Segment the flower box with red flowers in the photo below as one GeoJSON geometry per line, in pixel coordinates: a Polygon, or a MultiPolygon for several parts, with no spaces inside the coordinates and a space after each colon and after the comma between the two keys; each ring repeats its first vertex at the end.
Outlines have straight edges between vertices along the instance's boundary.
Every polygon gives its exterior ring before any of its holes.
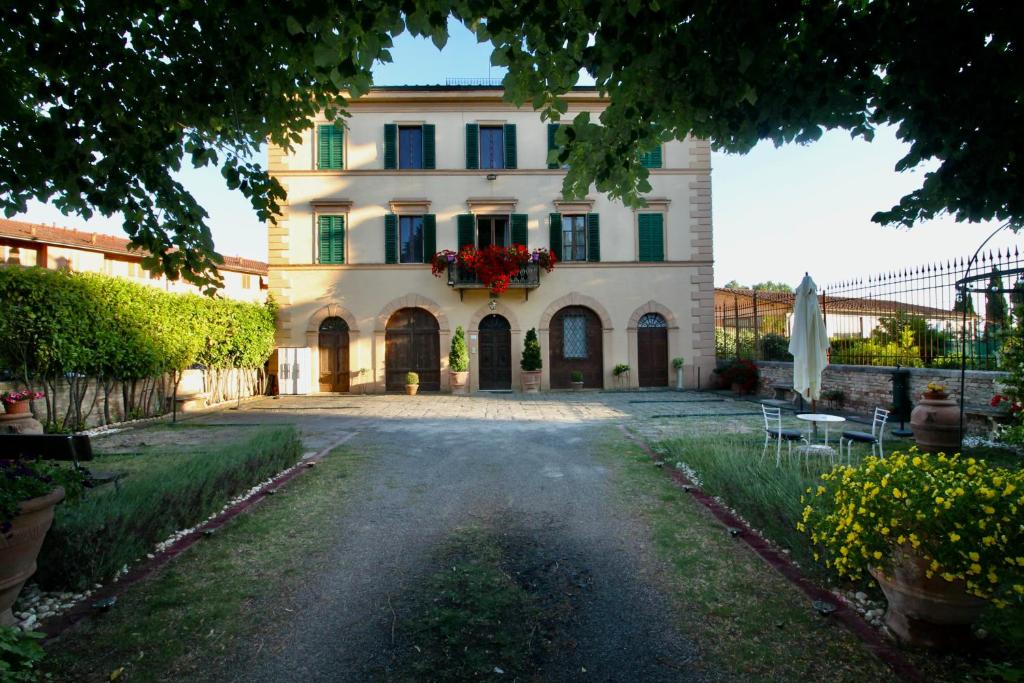
{"type": "Polygon", "coordinates": [[[446,250],[438,252],[431,259],[432,273],[437,277],[447,276],[449,286],[458,289],[488,289],[491,295],[497,296],[511,288],[531,289],[539,286],[539,272],[541,268],[550,273],[556,262],[555,256],[546,249],[536,249],[531,252],[524,245],[514,244],[508,247],[492,246],[481,248],[466,246],[457,252],[446,250]]]}

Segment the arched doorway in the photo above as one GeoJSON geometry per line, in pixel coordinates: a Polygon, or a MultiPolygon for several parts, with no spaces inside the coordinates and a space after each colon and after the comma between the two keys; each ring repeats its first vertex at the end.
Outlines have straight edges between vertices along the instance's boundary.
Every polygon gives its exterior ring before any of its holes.
{"type": "Polygon", "coordinates": [[[406,383],[406,373],[412,371],[419,375],[420,391],[440,391],[440,357],[439,326],[436,318],[426,310],[419,308],[404,308],[398,310],[391,316],[386,325],[385,352],[386,389],[390,391],[403,390],[406,383]]]}
{"type": "Polygon", "coordinates": [[[321,392],[346,392],[350,391],[349,366],[349,326],[343,318],[331,316],[323,320],[319,327],[318,341],[319,353],[319,386],[321,392]]]}
{"type": "Polygon", "coordinates": [[[600,319],[596,313],[590,309],[582,306],[568,306],[561,309],[552,317],[549,330],[549,343],[550,387],[555,388],[570,388],[571,374],[577,371],[583,374],[584,388],[603,388],[603,367],[602,328],[600,319]]]}
{"type": "Polygon", "coordinates": [[[640,387],[661,387],[668,386],[668,326],[664,317],[657,313],[647,313],[640,318],[637,324],[637,345],[638,381],[640,387]]]}
{"type": "Polygon", "coordinates": [[[512,373],[511,360],[511,326],[506,318],[497,314],[489,314],[479,323],[479,389],[484,390],[510,390],[512,373]]]}

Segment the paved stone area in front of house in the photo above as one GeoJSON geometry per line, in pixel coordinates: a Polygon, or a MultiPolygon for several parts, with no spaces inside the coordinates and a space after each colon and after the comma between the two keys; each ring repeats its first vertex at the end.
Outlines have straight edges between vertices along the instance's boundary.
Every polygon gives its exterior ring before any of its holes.
{"type": "Polygon", "coordinates": [[[661,392],[440,395],[316,396],[266,399],[199,420],[214,423],[291,423],[297,426],[310,452],[323,449],[345,437],[346,446],[373,454],[364,476],[365,491],[336,518],[322,520],[323,541],[331,557],[268,610],[280,616],[271,644],[244,644],[222,665],[238,681],[321,680],[370,680],[388,676],[394,612],[435,567],[432,554],[459,529],[480,525],[525,539],[551,562],[570,564],[588,577],[588,586],[564,637],[569,646],[545,663],[544,680],[699,680],[707,669],[699,665],[696,647],[679,633],[663,587],[666,568],[654,558],[648,531],[637,514],[618,503],[610,473],[594,453],[618,423],[657,423],[661,414],[751,412],[752,405],[702,394],[661,392]]]}

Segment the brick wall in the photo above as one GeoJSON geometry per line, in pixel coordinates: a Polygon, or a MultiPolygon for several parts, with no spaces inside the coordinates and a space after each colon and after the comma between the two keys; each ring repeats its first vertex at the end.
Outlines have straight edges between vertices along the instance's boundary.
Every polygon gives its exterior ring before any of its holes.
{"type": "MultiPolygon", "coordinates": [[[[844,409],[857,413],[870,414],[875,407],[888,407],[892,402],[891,378],[894,367],[874,366],[830,365],[823,374],[822,390],[839,389],[845,392],[844,409]]],[[[999,390],[997,386],[1008,374],[1001,372],[971,370],[966,372],[965,393],[967,410],[989,408],[989,401],[999,390]]],[[[955,370],[920,368],[905,368],[910,371],[911,399],[916,403],[929,382],[936,381],[944,384],[955,399],[960,393],[960,372],[955,370]]],[[[771,396],[773,384],[792,385],[792,362],[759,361],[760,379],[759,395],[771,396]]]]}

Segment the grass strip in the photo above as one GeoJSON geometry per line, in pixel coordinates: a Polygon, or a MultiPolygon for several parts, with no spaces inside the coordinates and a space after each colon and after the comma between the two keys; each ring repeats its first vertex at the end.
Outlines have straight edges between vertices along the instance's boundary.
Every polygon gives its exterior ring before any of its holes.
{"type": "Polygon", "coordinates": [[[258,642],[276,631],[266,607],[283,601],[308,572],[315,572],[326,562],[329,549],[323,542],[323,530],[362,486],[360,474],[371,456],[339,447],[314,468],[247,513],[232,520],[216,534],[195,545],[155,575],[127,590],[109,612],[79,623],[49,646],[43,669],[57,681],[107,680],[111,672],[124,668],[119,680],[140,681],[230,680],[237,672],[218,670],[239,642],[258,642]]]}
{"type": "Polygon", "coordinates": [[[118,488],[110,486],[95,490],[78,502],[60,506],[41,553],[36,580],[44,587],[59,589],[83,589],[94,583],[107,581],[123,567],[146,555],[154,546],[177,530],[190,527],[220,509],[227,501],[298,461],[303,450],[293,427],[265,427],[257,430],[246,430],[240,440],[192,450],[152,450],[136,455],[100,456],[93,465],[94,469],[120,468],[130,473],[118,488]]]}

